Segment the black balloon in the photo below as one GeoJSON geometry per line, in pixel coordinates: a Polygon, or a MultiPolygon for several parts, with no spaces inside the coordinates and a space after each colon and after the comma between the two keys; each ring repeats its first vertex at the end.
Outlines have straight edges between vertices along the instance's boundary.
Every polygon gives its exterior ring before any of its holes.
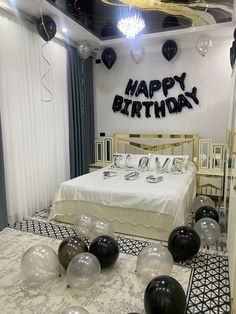
{"type": "Polygon", "coordinates": [[[209,218],[213,219],[218,222],[219,222],[219,215],[215,208],[211,206],[205,205],[207,206],[203,206],[199,208],[198,208],[195,214],[195,222],[203,218],[209,218]]]}
{"type": "Polygon", "coordinates": [[[178,48],[176,42],[172,40],[169,40],[165,42],[162,48],[162,53],[165,58],[169,61],[173,59],[177,52],[178,48]]]}
{"type": "Polygon", "coordinates": [[[55,21],[51,17],[47,15],[44,15],[40,18],[39,18],[36,25],[37,25],[37,30],[39,34],[45,41],[49,41],[55,36],[57,31],[57,27],[55,21]]]}
{"type": "Polygon", "coordinates": [[[103,62],[109,70],[110,70],[115,63],[117,58],[116,52],[115,52],[113,48],[105,48],[102,53],[102,60],[103,62]]]}
{"type": "Polygon", "coordinates": [[[88,248],[84,240],[77,236],[72,236],[65,238],[61,243],[58,249],[58,255],[60,263],[66,270],[71,260],[77,255],[84,252],[88,252],[88,248]]]}
{"type": "Polygon", "coordinates": [[[231,67],[233,68],[236,57],[236,40],[234,40],[230,49],[230,59],[231,67]]]}
{"type": "Polygon", "coordinates": [[[144,305],[146,314],[184,314],[186,307],[186,298],[185,293],[180,283],[173,278],[169,276],[158,276],[151,280],[146,288],[144,296],[144,305]]]}
{"type": "Polygon", "coordinates": [[[100,263],[102,269],[113,265],[117,260],[119,256],[119,246],[116,240],[111,237],[106,235],[102,235],[93,240],[89,248],[89,252],[97,257],[100,263]]]}
{"type": "Polygon", "coordinates": [[[201,242],[199,236],[195,230],[187,226],[182,226],[174,229],[171,233],[168,240],[168,248],[172,255],[174,260],[177,261],[184,261],[184,260],[192,258],[199,250],[201,242]]]}

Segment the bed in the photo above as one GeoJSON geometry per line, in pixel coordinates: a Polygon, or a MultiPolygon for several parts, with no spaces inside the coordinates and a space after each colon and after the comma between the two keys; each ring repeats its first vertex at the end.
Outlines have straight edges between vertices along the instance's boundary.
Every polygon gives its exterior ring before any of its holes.
{"type": "Polygon", "coordinates": [[[59,222],[73,224],[79,216],[84,213],[100,218],[105,218],[111,222],[116,232],[142,237],[166,241],[170,233],[175,227],[188,223],[191,213],[191,206],[196,193],[195,167],[198,143],[198,136],[193,134],[114,134],[114,151],[116,155],[123,155],[127,162],[127,156],[131,157],[131,163],[118,166],[113,164],[106,167],[90,173],[62,183],[59,187],[55,197],[50,219],[59,222]],[[158,174],[155,170],[157,160],[175,160],[181,156],[188,156],[183,173],[168,171],[158,174]],[[144,156],[148,156],[149,164],[141,170],[134,166],[144,156]],[[134,172],[139,174],[136,180],[125,180],[126,176],[134,172]],[[161,177],[161,181],[153,184],[146,179],[151,177],[155,179],[161,177]],[[103,178],[106,173],[113,174],[108,178],[103,178]]]}

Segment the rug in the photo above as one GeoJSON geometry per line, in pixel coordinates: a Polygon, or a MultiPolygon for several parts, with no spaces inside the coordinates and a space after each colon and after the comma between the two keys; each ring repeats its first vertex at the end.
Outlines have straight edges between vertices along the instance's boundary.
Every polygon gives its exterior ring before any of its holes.
{"type": "MultiPolygon", "coordinates": [[[[206,252],[200,252],[193,259],[175,264],[177,265],[186,267],[192,270],[192,273],[190,277],[187,299],[188,304],[186,314],[230,314],[230,293],[228,267],[228,259],[224,252],[217,252],[217,254],[206,254],[206,252]]],[[[9,227],[11,228],[26,232],[53,238],[62,239],[68,236],[76,234],[75,228],[58,224],[48,223],[43,219],[37,220],[36,218],[16,222],[9,227]]],[[[152,242],[148,240],[144,241],[123,236],[117,234],[116,238],[119,244],[121,252],[129,256],[137,256],[144,246],[145,247],[152,242]]]]}
{"type": "MultiPolygon", "coordinates": [[[[33,284],[26,281],[21,274],[20,263],[23,254],[30,246],[38,244],[45,244],[50,246],[57,252],[61,240],[50,238],[6,228],[0,235],[0,244],[1,250],[0,255],[1,261],[0,266],[1,280],[0,293],[1,305],[0,303],[1,313],[8,314],[28,313],[53,314],[61,313],[63,309],[72,306],[79,305],[85,307],[90,314],[97,314],[101,313],[106,314],[125,314],[129,312],[136,312],[144,314],[144,310],[143,301],[146,284],[142,282],[135,272],[137,256],[121,253],[116,263],[113,267],[103,270],[100,275],[99,280],[91,287],[85,290],[73,289],[67,287],[66,275],[64,270],[61,277],[41,285],[33,284]]],[[[187,295],[192,270],[186,267],[175,265],[170,275],[180,282],[187,295]]]]}

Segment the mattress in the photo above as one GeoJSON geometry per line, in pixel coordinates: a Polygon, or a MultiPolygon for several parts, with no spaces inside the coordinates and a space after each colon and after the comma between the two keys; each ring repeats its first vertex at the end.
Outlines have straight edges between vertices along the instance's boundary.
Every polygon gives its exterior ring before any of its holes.
{"type": "Polygon", "coordinates": [[[103,173],[111,169],[107,167],[65,182],[60,185],[56,194],[50,218],[61,222],[74,223],[80,214],[85,213],[89,214],[98,218],[106,218],[112,223],[115,230],[117,232],[152,238],[160,240],[167,240],[170,232],[176,227],[187,223],[190,216],[190,209],[196,193],[195,167],[189,166],[184,174],[180,174],[164,173],[162,182],[156,183],[150,183],[145,180],[147,176],[155,174],[148,171],[140,172],[138,180],[128,181],[123,178],[128,172],[123,169],[116,170],[115,176],[108,179],[104,180],[103,173]]]}

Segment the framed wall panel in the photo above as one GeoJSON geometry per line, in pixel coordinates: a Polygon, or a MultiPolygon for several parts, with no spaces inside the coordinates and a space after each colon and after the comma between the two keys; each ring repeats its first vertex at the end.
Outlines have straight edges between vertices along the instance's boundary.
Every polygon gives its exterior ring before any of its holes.
{"type": "Polygon", "coordinates": [[[100,140],[96,140],[95,143],[95,162],[103,162],[104,160],[104,141],[100,140]]]}
{"type": "Polygon", "coordinates": [[[104,161],[107,162],[112,162],[113,150],[113,139],[111,138],[105,138],[104,141],[104,161]]]}

